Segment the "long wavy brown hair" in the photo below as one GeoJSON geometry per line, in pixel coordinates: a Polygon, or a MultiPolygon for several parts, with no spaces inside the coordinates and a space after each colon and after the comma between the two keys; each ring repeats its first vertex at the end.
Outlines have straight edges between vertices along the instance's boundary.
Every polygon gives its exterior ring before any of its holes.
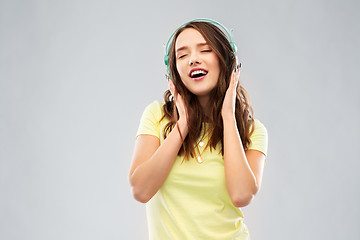
{"type": "MultiPolygon", "coordinates": [[[[206,147],[210,146],[210,150],[214,150],[220,142],[221,154],[224,155],[223,142],[223,123],[221,111],[226,91],[229,86],[231,75],[237,65],[235,54],[225,34],[216,26],[207,22],[193,21],[178,29],[174,35],[169,52],[169,71],[177,92],[183,97],[188,113],[188,125],[189,131],[183,142],[182,146],[179,151],[178,156],[184,154],[184,159],[188,160],[192,157],[197,157],[197,141],[205,127],[204,122],[210,122],[210,129],[205,129],[209,134],[209,141],[206,147]],[[210,92],[209,103],[211,107],[210,117],[206,117],[196,95],[192,93],[186,88],[181,79],[176,67],[175,45],[178,35],[187,28],[192,28],[200,32],[212,50],[217,56],[219,60],[220,72],[217,86],[210,92]]],[[[254,124],[253,111],[246,90],[238,84],[236,97],[235,114],[238,130],[245,151],[251,142],[250,137],[254,130],[254,124]]],[[[176,105],[170,91],[168,89],[164,94],[165,103],[163,106],[164,115],[162,119],[166,117],[170,120],[163,131],[164,139],[169,134],[176,124],[179,117],[176,105]]]]}

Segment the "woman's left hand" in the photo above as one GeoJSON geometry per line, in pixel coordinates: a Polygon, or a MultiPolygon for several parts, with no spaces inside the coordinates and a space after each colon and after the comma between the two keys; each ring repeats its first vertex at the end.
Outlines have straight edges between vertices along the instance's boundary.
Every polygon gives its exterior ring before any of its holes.
{"type": "Polygon", "coordinates": [[[222,107],[222,111],[221,112],[223,120],[225,119],[223,118],[234,118],[235,116],[235,111],[236,95],[236,91],[239,80],[240,72],[240,68],[239,70],[236,66],[236,71],[235,73],[235,69],[232,73],[229,86],[226,92],[222,107]]]}

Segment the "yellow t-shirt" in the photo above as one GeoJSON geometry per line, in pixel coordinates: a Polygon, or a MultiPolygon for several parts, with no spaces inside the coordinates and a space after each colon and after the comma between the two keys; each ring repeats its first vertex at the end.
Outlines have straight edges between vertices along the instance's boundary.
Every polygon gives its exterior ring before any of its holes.
{"type": "MultiPolygon", "coordinates": [[[[217,148],[210,151],[210,147],[205,148],[208,140],[206,136],[198,141],[204,142],[203,147],[199,146],[203,162],[199,163],[194,159],[187,160],[183,161],[183,156],[177,157],[167,178],[156,194],[147,202],[146,206],[149,234],[149,240],[242,240],[249,239],[249,234],[246,226],[243,222],[244,217],[240,209],[234,206],[226,189],[223,157],[217,148]]],[[[163,134],[163,130],[169,120],[165,118],[160,122],[159,121],[163,115],[162,107],[162,103],[155,101],[147,106],[142,116],[137,134],[150,134],[160,138],[160,144],[164,141],[163,134]]],[[[251,137],[252,142],[247,149],[255,149],[260,151],[267,155],[267,132],[265,127],[259,120],[255,119],[255,129],[251,137]]]]}

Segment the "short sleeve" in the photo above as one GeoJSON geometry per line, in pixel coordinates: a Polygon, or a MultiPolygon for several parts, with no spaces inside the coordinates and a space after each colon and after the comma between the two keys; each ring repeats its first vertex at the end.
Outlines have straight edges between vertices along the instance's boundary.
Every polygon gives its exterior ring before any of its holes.
{"type": "Polygon", "coordinates": [[[254,120],[254,131],[250,137],[251,142],[248,148],[248,149],[252,149],[260,151],[263,153],[264,153],[265,157],[267,156],[268,142],[268,135],[267,130],[265,127],[259,120],[255,119],[254,120]]]}
{"type": "Polygon", "coordinates": [[[153,135],[159,138],[160,139],[161,128],[160,127],[160,122],[159,122],[162,116],[162,111],[160,102],[156,101],[154,101],[154,102],[148,105],[145,109],[142,115],[138,129],[136,136],[143,134],[148,134],[153,135]]]}

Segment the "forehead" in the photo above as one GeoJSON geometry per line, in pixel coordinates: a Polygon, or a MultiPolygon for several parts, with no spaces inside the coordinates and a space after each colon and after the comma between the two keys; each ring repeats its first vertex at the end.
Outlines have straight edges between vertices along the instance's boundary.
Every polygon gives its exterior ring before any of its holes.
{"type": "Polygon", "coordinates": [[[188,28],[184,30],[183,30],[178,36],[175,43],[175,49],[186,46],[190,46],[195,45],[201,43],[206,43],[206,41],[199,31],[196,30],[192,28],[188,28]]]}

